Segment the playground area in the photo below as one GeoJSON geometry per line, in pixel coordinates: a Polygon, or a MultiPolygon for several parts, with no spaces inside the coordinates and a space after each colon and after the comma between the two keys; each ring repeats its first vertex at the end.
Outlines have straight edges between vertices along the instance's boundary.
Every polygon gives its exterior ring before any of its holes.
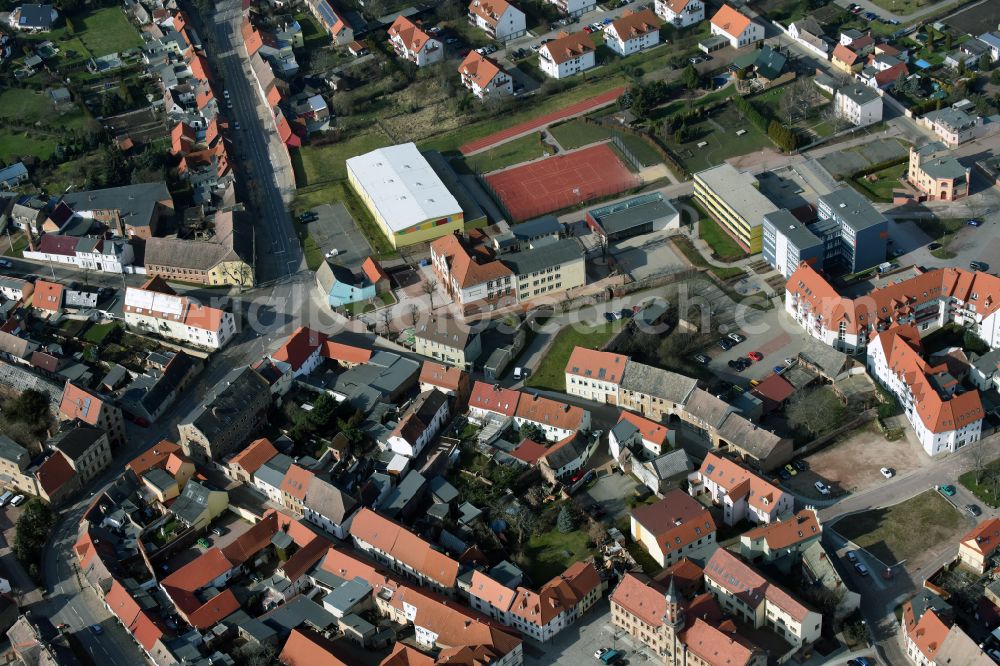
{"type": "Polygon", "coordinates": [[[621,192],[641,185],[642,179],[630,171],[609,144],[605,143],[490,174],[484,181],[504,207],[512,220],[521,221],[621,192]]]}

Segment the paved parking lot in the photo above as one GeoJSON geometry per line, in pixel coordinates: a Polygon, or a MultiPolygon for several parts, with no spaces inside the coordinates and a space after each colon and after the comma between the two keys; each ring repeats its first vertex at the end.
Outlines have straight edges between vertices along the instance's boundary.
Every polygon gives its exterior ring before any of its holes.
{"type": "Polygon", "coordinates": [[[593,655],[601,647],[611,647],[627,653],[627,658],[631,666],[659,663],[645,647],[615,629],[611,621],[610,604],[606,595],[575,624],[565,629],[542,645],[530,639],[525,639],[524,654],[524,663],[528,666],[582,666],[588,664],[598,664],[593,655]]]}
{"type": "Polygon", "coordinates": [[[335,204],[324,204],[312,209],[318,215],[318,219],[307,224],[309,234],[325,254],[335,248],[340,251],[334,262],[356,270],[364,260],[372,254],[370,245],[358,228],[344,205],[339,202],[335,204]]]}
{"type": "Polygon", "coordinates": [[[665,234],[646,234],[611,244],[610,254],[619,263],[621,267],[637,280],[671,269],[679,269],[686,268],[687,264],[676,252],[665,234]]]}
{"type": "Polygon", "coordinates": [[[613,473],[599,478],[596,484],[584,492],[590,499],[599,504],[607,511],[607,518],[615,521],[628,513],[630,509],[625,500],[632,495],[638,483],[632,476],[621,473],[613,473]]]}
{"type": "MultiPolygon", "coordinates": [[[[252,526],[249,523],[230,512],[226,511],[214,521],[206,532],[201,536],[208,541],[211,547],[223,548],[232,542],[252,526]],[[212,533],[211,528],[222,527],[224,532],[223,536],[218,536],[212,533]]],[[[192,546],[184,549],[175,554],[167,563],[169,572],[173,572],[194,560],[207,550],[193,543],[192,546]]]]}

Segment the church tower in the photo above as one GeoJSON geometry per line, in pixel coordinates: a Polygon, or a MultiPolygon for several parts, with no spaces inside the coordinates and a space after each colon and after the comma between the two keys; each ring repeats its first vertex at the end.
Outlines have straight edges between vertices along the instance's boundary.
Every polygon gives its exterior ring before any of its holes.
{"type": "Polygon", "coordinates": [[[682,596],[676,591],[675,578],[671,577],[665,599],[666,607],[663,619],[663,628],[665,640],[665,648],[667,652],[665,663],[669,666],[673,666],[682,663],[682,658],[679,653],[682,649],[678,634],[684,629],[685,621],[682,596]]]}

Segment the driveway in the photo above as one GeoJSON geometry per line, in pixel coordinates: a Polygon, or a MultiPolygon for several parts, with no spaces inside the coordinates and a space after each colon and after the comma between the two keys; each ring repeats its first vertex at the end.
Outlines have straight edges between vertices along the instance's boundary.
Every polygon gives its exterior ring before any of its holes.
{"type": "Polygon", "coordinates": [[[309,234],[325,254],[334,249],[339,251],[334,261],[353,270],[359,269],[362,262],[373,253],[367,240],[360,231],[343,203],[339,202],[335,204],[323,204],[311,210],[318,214],[318,219],[307,224],[309,234]]]}
{"type": "Polygon", "coordinates": [[[591,500],[600,505],[607,511],[607,517],[613,522],[627,515],[631,509],[627,504],[625,500],[629,497],[633,496],[633,492],[639,484],[632,476],[621,473],[613,473],[608,475],[601,476],[593,486],[584,492],[591,500]]]}

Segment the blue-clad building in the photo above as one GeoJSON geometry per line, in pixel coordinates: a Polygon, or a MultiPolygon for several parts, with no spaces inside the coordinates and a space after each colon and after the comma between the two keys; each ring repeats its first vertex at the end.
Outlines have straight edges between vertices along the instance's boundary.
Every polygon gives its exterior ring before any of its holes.
{"type": "Polygon", "coordinates": [[[785,208],[765,215],[762,222],[762,254],[764,259],[787,279],[803,260],[818,270],[822,268],[824,260],[824,241],[811,231],[785,208]]]}

